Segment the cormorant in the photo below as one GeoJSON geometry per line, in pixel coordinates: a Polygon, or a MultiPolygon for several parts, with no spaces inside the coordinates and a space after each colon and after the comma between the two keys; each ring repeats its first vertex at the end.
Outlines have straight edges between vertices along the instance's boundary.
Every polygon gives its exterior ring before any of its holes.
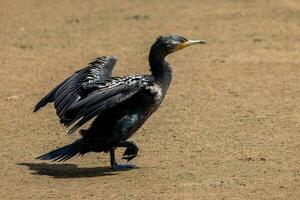
{"type": "Polygon", "coordinates": [[[82,137],[71,144],[59,148],[36,158],[42,160],[65,161],[76,155],[83,155],[89,152],[110,152],[110,164],[113,169],[130,168],[134,166],[129,164],[117,164],[115,157],[115,150],[118,146],[126,148],[122,158],[129,161],[138,155],[138,146],[132,141],[127,141],[159,106],[164,98],[172,78],[171,68],[164,58],[169,54],[175,52],[189,46],[197,44],[205,44],[205,40],[189,40],[181,36],[175,35],[168,35],[166,36],[159,36],[151,48],[149,55],[149,60],[151,75],[135,75],[119,77],[111,77],[113,68],[117,60],[112,56],[105,56],[97,58],[86,67],[76,72],[57,86],[48,94],[38,102],[34,109],[34,112],[49,103],[54,101],[54,106],[61,123],[68,127],[74,125],[67,133],[71,134],[88,121],[95,118],[89,128],[80,130],[82,137]]]}

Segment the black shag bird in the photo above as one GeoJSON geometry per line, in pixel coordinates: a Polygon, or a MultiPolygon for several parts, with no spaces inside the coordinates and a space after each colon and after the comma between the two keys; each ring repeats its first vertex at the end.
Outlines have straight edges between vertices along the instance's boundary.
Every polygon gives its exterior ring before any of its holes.
{"type": "Polygon", "coordinates": [[[71,144],[59,148],[36,158],[43,160],[65,161],[76,155],[82,155],[89,152],[110,152],[110,164],[113,169],[127,168],[133,167],[133,165],[127,164],[117,164],[115,157],[115,150],[118,146],[126,148],[122,158],[128,161],[137,156],[138,150],[138,146],[132,141],[127,141],[158,107],[161,103],[166,93],[172,78],[171,68],[165,60],[167,55],[192,45],[206,43],[202,40],[189,40],[183,37],[175,35],[159,36],[152,46],[149,55],[149,60],[151,75],[137,75],[118,77],[111,77],[113,68],[117,60],[112,56],[105,56],[97,58],[86,67],[76,72],[56,87],[48,94],[38,102],[34,109],[34,112],[49,103],[54,101],[54,106],[61,123],[68,127],[73,125],[68,133],[71,134],[88,121],[95,118],[89,128],[80,130],[82,137],[71,144]]]}

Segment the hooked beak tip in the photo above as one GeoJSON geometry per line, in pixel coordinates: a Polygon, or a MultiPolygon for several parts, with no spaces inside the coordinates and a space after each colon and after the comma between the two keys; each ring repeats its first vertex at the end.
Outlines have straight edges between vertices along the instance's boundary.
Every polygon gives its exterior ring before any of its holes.
{"type": "Polygon", "coordinates": [[[199,40],[199,44],[206,44],[206,41],[204,40],[199,40]]]}
{"type": "Polygon", "coordinates": [[[206,41],[204,40],[189,40],[187,43],[188,47],[189,46],[197,44],[206,44],[206,41]]]}

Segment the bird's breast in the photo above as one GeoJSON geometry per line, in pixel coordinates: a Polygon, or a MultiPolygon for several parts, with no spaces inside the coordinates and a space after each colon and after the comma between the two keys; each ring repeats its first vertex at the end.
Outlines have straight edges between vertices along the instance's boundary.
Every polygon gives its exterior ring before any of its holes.
{"type": "Polygon", "coordinates": [[[126,140],[134,134],[140,126],[142,126],[144,123],[159,106],[163,99],[165,93],[162,87],[158,84],[154,84],[146,87],[144,91],[138,94],[120,108],[118,118],[113,128],[113,136],[122,140],[126,140]]]}

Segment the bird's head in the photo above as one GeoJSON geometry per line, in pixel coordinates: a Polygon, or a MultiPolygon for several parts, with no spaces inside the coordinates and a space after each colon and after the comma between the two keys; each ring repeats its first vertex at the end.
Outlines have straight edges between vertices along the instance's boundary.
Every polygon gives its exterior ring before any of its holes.
{"type": "Polygon", "coordinates": [[[169,54],[185,48],[194,45],[199,44],[203,44],[207,43],[203,40],[190,40],[185,38],[181,36],[175,35],[169,35],[165,36],[159,36],[156,41],[153,45],[153,47],[160,51],[165,56],[169,54]]]}

